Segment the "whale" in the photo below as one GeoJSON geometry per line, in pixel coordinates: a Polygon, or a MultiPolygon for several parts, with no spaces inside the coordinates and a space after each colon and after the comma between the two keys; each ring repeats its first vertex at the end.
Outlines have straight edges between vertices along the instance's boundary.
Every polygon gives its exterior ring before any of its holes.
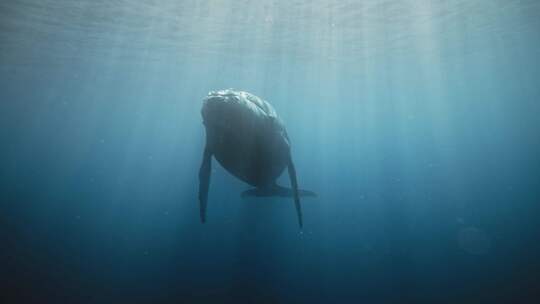
{"type": "Polygon", "coordinates": [[[317,196],[313,191],[299,189],[295,166],[292,159],[290,140],[283,122],[270,103],[255,95],[248,92],[228,89],[224,90],[212,91],[203,99],[201,112],[206,138],[199,174],[199,205],[201,222],[205,224],[213,157],[228,173],[253,187],[243,192],[241,197],[266,197],[270,196],[289,197],[293,198],[299,226],[303,227],[302,211],[300,201],[300,196],[317,196]],[[284,171],[287,167],[291,187],[287,188],[276,183],[277,179],[284,171]]]}

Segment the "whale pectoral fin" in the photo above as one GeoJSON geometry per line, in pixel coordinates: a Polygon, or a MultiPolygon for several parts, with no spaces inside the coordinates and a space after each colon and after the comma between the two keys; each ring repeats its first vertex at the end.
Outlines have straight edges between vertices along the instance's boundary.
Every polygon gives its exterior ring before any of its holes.
{"type": "Polygon", "coordinates": [[[303,228],[302,213],[299,195],[298,186],[295,167],[291,156],[289,152],[288,167],[288,172],[290,179],[293,195],[296,211],[300,228],[303,228]]]}
{"type": "Polygon", "coordinates": [[[206,212],[208,193],[210,181],[211,169],[211,158],[212,154],[208,148],[205,148],[201,165],[199,172],[199,194],[200,216],[201,222],[205,224],[206,218],[206,212]]]}

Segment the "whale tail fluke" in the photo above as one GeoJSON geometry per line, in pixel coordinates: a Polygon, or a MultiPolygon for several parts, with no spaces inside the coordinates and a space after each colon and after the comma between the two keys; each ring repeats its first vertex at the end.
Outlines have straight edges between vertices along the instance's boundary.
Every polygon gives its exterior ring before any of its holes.
{"type": "Polygon", "coordinates": [[[284,187],[276,185],[271,186],[273,187],[265,188],[257,188],[249,189],[241,193],[242,198],[251,197],[269,197],[273,196],[286,197],[290,197],[294,198],[296,211],[297,213],[299,226],[302,228],[303,224],[299,197],[317,197],[316,193],[308,190],[297,189],[297,192],[295,193],[294,189],[284,187]]]}
{"type": "Polygon", "coordinates": [[[242,193],[242,197],[247,197],[251,196],[260,197],[274,196],[289,197],[293,198],[299,225],[301,230],[303,226],[302,207],[301,209],[300,198],[302,196],[317,196],[314,192],[307,190],[303,190],[299,189],[297,179],[295,167],[289,152],[287,167],[290,180],[291,188],[288,188],[277,185],[275,182],[271,184],[266,184],[265,186],[254,189],[250,189],[242,193]]]}

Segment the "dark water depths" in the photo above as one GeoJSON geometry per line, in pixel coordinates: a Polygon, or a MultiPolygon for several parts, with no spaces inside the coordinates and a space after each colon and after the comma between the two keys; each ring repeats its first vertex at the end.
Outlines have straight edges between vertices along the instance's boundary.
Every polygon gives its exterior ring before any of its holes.
{"type": "MultiPolygon", "coordinates": [[[[59,1],[9,0],[0,3],[0,303],[537,303],[540,278],[538,205],[540,201],[540,3],[536,1],[134,1],[59,1]],[[198,223],[197,176],[205,137],[199,114],[202,98],[211,90],[229,87],[249,91],[271,102],[285,122],[291,139],[300,186],[318,192],[318,198],[303,200],[304,230],[299,231],[292,200],[277,198],[240,200],[239,194],[248,188],[214,163],[207,224],[198,223]]],[[[287,175],[279,181],[288,186],[287,175]]]]}

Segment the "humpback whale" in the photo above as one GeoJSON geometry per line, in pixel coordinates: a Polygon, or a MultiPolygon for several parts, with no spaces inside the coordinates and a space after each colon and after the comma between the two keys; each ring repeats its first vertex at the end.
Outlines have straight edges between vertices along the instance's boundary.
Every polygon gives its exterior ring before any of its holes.
{"type": "Polygon", "coordinates": [[[205,222],[211,171],[212,155],[224,169],[237,178],[254,187],[242,193],[242,197],[251,196],[280,196],[293,198],[300,228],[303,224],[300,196],[316,196],[313,192],[299,189],[296,174],[296,170],[291,155],[290,141],[283,123],[272,106],[266,101],[248,92],[229,89],[210,92],[204,99],[201,112],[206,135],[206,141],[199,173],[199,193],[200,215],[201,223],[205,222]],[[291,188],[287,188],[276,184],[276,180],[283,172],[287,167],[290,180],[291,188]]]}

